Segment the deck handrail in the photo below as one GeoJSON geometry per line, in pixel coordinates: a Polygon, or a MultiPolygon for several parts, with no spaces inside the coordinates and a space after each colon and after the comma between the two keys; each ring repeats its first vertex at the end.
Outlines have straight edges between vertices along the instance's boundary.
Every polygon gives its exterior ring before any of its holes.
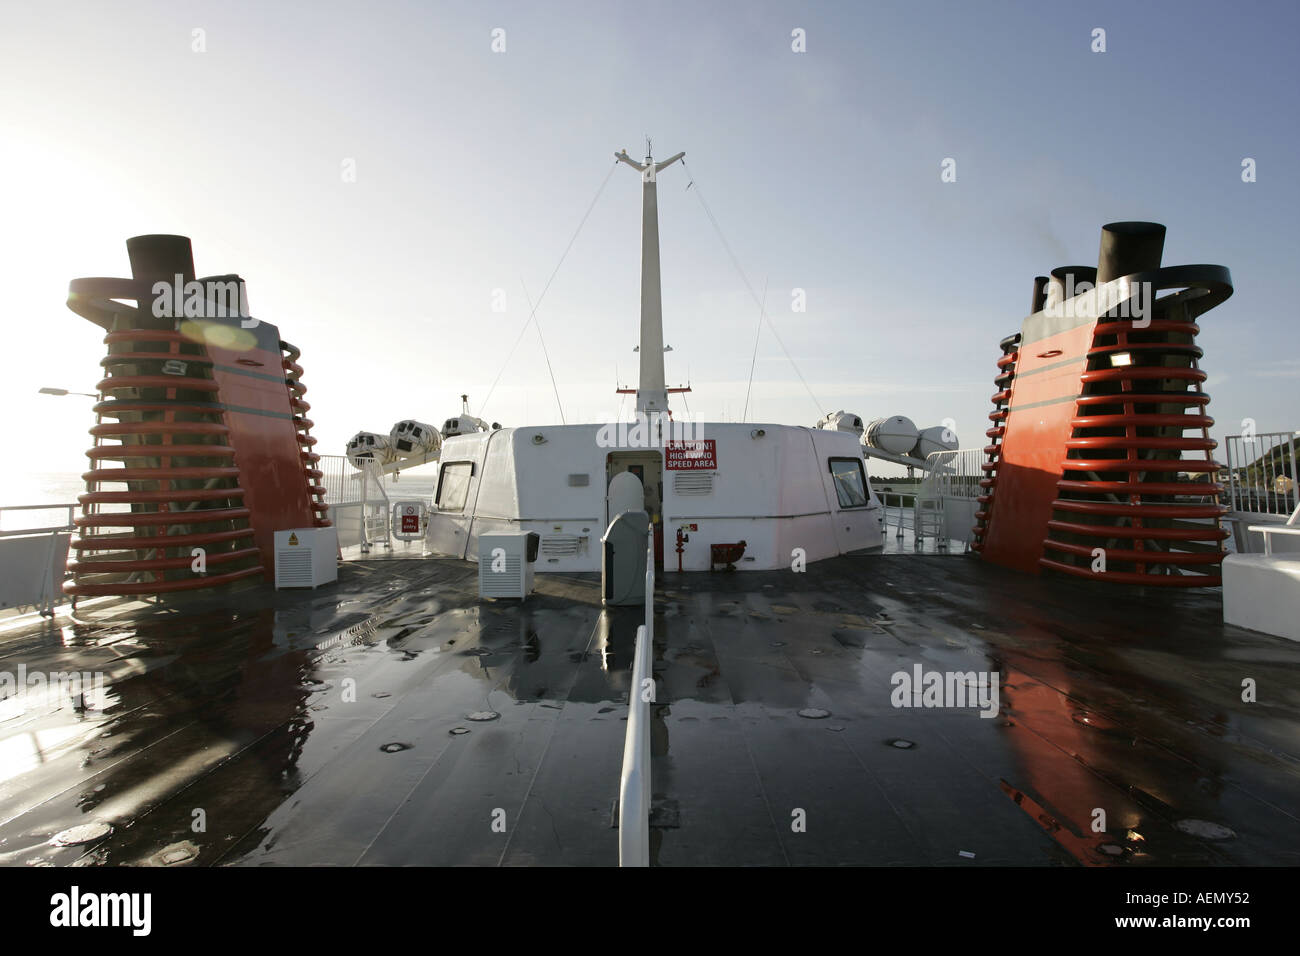
{"type": "Polygon", "coordinates": [[[655,568],[654,561],[654,525],[650,524],[648,534],[645,585],[645,623],[637,628],[629,697],[629,708],[620,785],[618,829],[619,833],[619,866],[649,866],[649,817],[651,802],[650,737],[650,704],[654,699],[651,654],[653,639],[655,568]]]}
{"type": "Polygon", "coordinates": [[[1299,432],[1250,433],[1226,436],[1224,444],[1226,455],[1226,471],[1224,478],[1226,503],[1234,514],[1266,514],[1286,516],[1300,503],[1295,473],[1299,432]]]}
{"type": "Polygon", "coordinates": [[[25,529],[0,530],[0,537],[40,534],[64,531],[75,531],[74,519],[76,510],[80,507],[79,502],[46,504],[0,506],[0,521],[4,512],[22,511],[67,510],[67,520],[64,525],[25,529]]]}
{"type": "Polygon", "coordinates": [[[1298,504],[1284,524],[1262,525],[1252,525],[1248,527],[1248,531],[1262,533],[1264,541],[1264,555],[1273,556],[1271,534],[1300,535],[1300,504],[1298,504]]]}

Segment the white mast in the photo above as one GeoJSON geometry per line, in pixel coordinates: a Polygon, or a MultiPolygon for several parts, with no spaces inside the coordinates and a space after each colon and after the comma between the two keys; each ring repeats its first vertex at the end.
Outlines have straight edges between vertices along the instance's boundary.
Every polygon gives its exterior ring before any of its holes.
{"type": "Polygon", "coordinates": [[[662,162],[654,163],[648,140],[646,161],[640,164],[630,158],[625,150],[615,153],[615,158],[642,173],[643,190],[640,343],[639,347],[640,371],[636,402],[637,414],[661,413],[668,410],[665,380],[657,209],[656,174],[686,155],[681,152],[662,162]]]}

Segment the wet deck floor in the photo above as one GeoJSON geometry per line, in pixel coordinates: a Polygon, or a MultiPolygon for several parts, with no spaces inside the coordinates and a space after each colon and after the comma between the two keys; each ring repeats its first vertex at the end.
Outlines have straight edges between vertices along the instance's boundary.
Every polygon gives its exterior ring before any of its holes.
{"type": "MultiPolygon", "coordinates": [[[[955,554],[837,558],[796,573],[664,575],[656,605],[652,852],[656,864],[1096,865],[1297,865],[1300,851],[1300,645],[1222,625],[1219,594],[1119,593],[1076,582],[1028,578],[955,554]],[[970,708],[894,707],[892,675],[924,671],[999,673],[1001,710],[991,719],[970,708]],[[1255,681],[1257,702],[1242,701],[1245,679],[1255,681]]],[[[526,602],[477,602],[475,566],[448,561],[379,559],[344,564],[339,582],[313,593],[255,590],[218,603],[84,608],[77,618],[0,633],[0,672],[101,671],[108,679],[103,711],[32,694],[0,711],[0,864],[615,864],[618,856],[612,817],[622,755],[631,651],[641,608],[601,610],[597,576],[538,575],[538,591],[526,602]],[[55,834],[86,823],[111,823],[112,833],[73,847],[50,845],[55,834]]]]}

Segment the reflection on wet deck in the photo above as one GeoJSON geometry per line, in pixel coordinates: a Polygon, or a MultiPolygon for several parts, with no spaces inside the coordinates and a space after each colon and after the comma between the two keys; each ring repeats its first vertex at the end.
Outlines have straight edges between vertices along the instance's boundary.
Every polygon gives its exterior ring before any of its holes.
{"type": "MultiPolygon", "coordinates": [[[[1078,583],[1030,579],[959,555],[879,556],[822,561],[804,572],[662,576],[654,658],[652,856],[659,865],[723,864],[1156,865],[1300,863],[1300,646],[1221,625],[1218,594],[1098,594],[1078,583]],[[928,672],[997,671],[1001,688],[999,714],[987,720],[977,710],[892,706],[893,676],[919,665],[928,672]],[[1246,679],[1256,682],[1258,702],[1241,700],[1246,679]]],[[[0,635],[0,672],[99,671],[107,676],[103,711],[32,693],[0,713],[0,864],[615,864],[618,855],[613,815],[622,752],[631,652],[640,609],[601,610],[597,577],[543,575],[528,602],[478,603],[475,566],[440,560],[395,560],[376,557],[342,566],[339,583],[313,593],[249,590],[219,603],[87,609],[84,623],[34,626],[0,635]],[[67,847],[50,842],[72,826],[103,822],[114,828],[67,847]]]]}

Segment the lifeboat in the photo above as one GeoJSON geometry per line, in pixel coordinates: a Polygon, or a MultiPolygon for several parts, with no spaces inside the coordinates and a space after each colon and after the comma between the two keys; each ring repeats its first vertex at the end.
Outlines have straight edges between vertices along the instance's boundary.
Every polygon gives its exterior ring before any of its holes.
{"type": "Polygon", "coordinates": [[[432,458],[438,455],[442,442],[442,435],[433,425],[413,420],[402,420],[394,425],[388,436],[391,447],[399,457],[408,458],[413,457],[432,458]]]}
{"type": "Polygon", "coordinates": [[[388,465],[398,460],[398,455],[389,436],[360,430],[347,444],[346,456],[350,464],[359,469],[368,464],[388,465]]]}

